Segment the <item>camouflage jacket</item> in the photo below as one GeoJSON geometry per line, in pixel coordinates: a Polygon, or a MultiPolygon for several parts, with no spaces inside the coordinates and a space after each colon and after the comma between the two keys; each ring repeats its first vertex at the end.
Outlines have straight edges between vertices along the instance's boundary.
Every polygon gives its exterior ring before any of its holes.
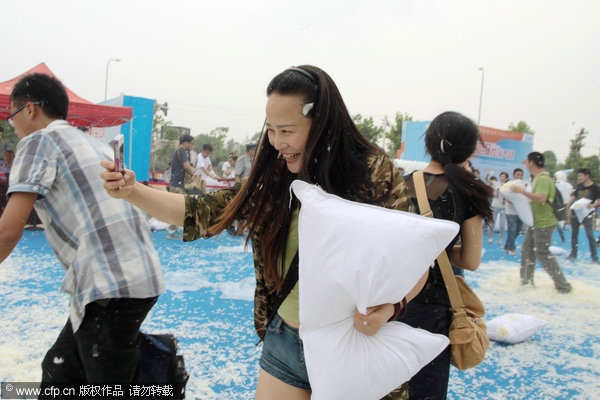
{"type": "MultiPolygon", "coordinates": [[[[407,188],[402,176],[387,156],[379,154],[368,157],[369,168],[371,172],[371,185],[362,189],[366,198],[374,199],[373,204],[387,208],[408,211],[412,211],[412,206],[407,188]],[[374,201],[389,193],[383,201],[374,201]]],[[[237,188],[225,189],[209,193],[205,197],[187,196],[185,201],[186,205],[183,240],[188,241],[210,237],[208,230],[210,226],[216,223],[218,218],[239,190],[239,185],[237,188]]],[[[265,324],[270,313],[275,297],[276,288],[274,283],[266,280],[264,274],[264,265],[261,251],[261,239],[262,227],[258,227],[252,237],[252,245],[256,279],[256,285],[254,303],[254,322],[256,331],[261,341],[266,331],[265,324]]],[[[240,219],[244,219],[245,215],[240,215],[240,219]]]]}

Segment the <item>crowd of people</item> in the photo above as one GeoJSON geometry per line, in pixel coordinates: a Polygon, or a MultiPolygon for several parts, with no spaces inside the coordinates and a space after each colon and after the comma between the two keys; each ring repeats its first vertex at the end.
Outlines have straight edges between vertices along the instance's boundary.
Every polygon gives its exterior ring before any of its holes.
{"type": "MultiPolygon", "coordinates": [[[[243,156],[231,154],[219,169],[212,168],[210,144],[204,144],[195,161],[191,153],[195,139],[183,134],[172,158],[169,191],[159,191],[137,182],[133,170],[115,172],[110,150],[66,122],[68,99],[63,85],[55,78],[40,74],[25,75],[15,86],[11,95],[11,114],[8,118],[20,140],[14,161],[6,156],[0,168],[11,168],[6,209],[0,218],[0,263],[6,259],[22,237],[26,222],[34,207],[43,222],[50,245],[66,271],[62,289],[71,295],[68,321],[42,362],[42,384],[73,382],[102,383],[135,382],[138,377],[140,350],[139,327],[165,287],[161,267],[151,236],[146,213],[171,225],[170,236],[181,225],[185,242],[216,235],[236,224],[252,246],[256,278],[253,323],[262,345],[256,391],[256,399],[310,399],[311,391],[300,335],[298,279],[292,280],[290,293],[279,299],[284,282],[297,267],[299,202],[288,189],[296,178],[320,186],[323,190],[352,201],[408,212],[419,212],[412,175],[404,175],[381,149],[369,141],[356,127],[333,80],[325,71],[310,65],[286,69],[273,78],[267,88],[266,120],[258,143],[249,143],[243,156]],[[186,175],[202,177],[208,187],[227,181],[227,188],[196,194],[186,192],[186,175]]],[[[444,112],[433,119],[425,134],[426,149],[432,160],[424,169],[427,195],[434,217],[459,223],[460,231],[445,250],[455,269],[475,271],[480,263],[485,230],[493,244],[493,221],[500,220],[500,244],[506,231],[505,251],[516,256],[515,240],[522,228],[518,214],[499,190],[509,179],[505,171],[495,178],[480,179],[468,162],[481,139],[476,123],[457,112],[444,112]]],[[[551,205],[556,189],[544,166],[543,154],[531,152],[525,164],[533,179],[530,185],[512,185],[510,189],[530,199],[535,223],[524,228],[520,276],[522,285],[532,284],[536,258],[552,277],[559,292],[567,293],[573,290],[549,250],[551,236],[557,222],[551,205]]],[[[364,316],[356,310],[353,327],[367,335],[375,335],[387,321],[398,321],[447,336],[451,318],[448,295],[437,261],[400,303],[373,305],[364,316]]],[[[449,347],[408,381],[385,397],[392,399],[444,399],[447,395],[450,365],[449,347]]],[[[581,180],[568,205],[583,197],[590,199],[589,208],[600,205],[600,191],[590,179],[589,170],[580,170],[581,180]]],[[[582,223],[592,244],[594,227],[584,219],[582,223]]],[[[514,169],[512,179],[522,181],[524,170],[514,169]]],[[[577,234],[573,231],[573,257],[577,256],[577,234]]],[[[595,246],[591,256],[597,261],[595,246]]]]}

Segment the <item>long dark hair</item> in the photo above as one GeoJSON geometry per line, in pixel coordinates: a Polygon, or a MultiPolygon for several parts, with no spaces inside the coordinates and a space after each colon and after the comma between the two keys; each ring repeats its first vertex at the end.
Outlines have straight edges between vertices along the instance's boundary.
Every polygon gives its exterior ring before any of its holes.
{"type": "Polygon", "coordinates": [[[464,168],[458,165],[468,159],[475,151],[477,143],[481,141],[479,130],[473,121],[461,114],[454,112],[444,112],[433,119],[426,132],[425,137],[426,148],[433,160],[442,164],[448,182],[467,198],[474,208],[488,224],[492,219],[492,213],[489,199],[493,194],[492,189],[464,168]]]}
{"type": "Polygon", "coordinates": [[[312,109],[306,114],[312,121],[306,145],[302,154],[301,167],[297,175],[289,171],[284,160],[278,158],[278,152],[269,142],[264,125],[259,141],[257,152],[249,175],[239,192],[227,206],[219,223],[212,227],[212,232],[217,233],[225,229],[242,213],[246,215],[245,227],[249,230],[249,237],[261,233],[261,251],[265,266],[265,276],[279,287],[282,280],[277,266],[279,257],[284,258],[291,216],[289,210],[290,197],[289,186],[293,180],[298,179],[318,185],[327,192],[355,201],[373,202],[379,199],[367,199],[360,194],[371,184],[366,157],[381,150],[373,144],[358,130],[351,117],[334,82],[328,74],[314,66],[304,65],[286,70],[274,77],[267,87],[267,96],[275,93],[280,95],[301,96],[306,104],[313,103],[312,109]]]}

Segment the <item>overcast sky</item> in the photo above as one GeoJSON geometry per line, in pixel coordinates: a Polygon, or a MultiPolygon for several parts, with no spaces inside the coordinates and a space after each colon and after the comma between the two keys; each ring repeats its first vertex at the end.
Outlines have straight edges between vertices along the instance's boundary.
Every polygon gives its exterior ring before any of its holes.
{"type": "Polygon", "coordinates": [[[0,81],[8,80],[43,61],[72,91],[93,102],[103,101],[107,60],[120,57],[121,62],[110,62],[108,78],[108,99],[123,94],[150,98],[170,104],[168,118],[175,125],[191,127],[193,136],[220,126],[230,127],[230,137],[242,141],[261,129],[264,118],[265,88],[272,77],[291,65],[312,64],[321,67],[334,78],[351,113],[374,117],[376,122],[397,112],[410,114],[417,120],[429,120],[446,109],[461,112],[477,122],[482,78],[480,67],[484,68],[483,99],[481,106],[481,125],[507,130],[509,123],[525,120],[535,132],[534,150],[553,150],[561,161],[567,156],[570,140],[583,127],[589,131],[584,156],[600,153],[600,0],[553,1],[549,0],[432,0],[170,1],[38,1],[1,1],[0,6],[0,32],[3,38],[0,81]]]}

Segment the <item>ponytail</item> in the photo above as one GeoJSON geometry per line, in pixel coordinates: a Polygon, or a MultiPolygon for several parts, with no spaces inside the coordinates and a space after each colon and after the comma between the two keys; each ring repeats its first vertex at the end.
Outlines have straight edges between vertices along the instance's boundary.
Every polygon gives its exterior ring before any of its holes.
{"type": "Polygon", "coordinates": [[[448,182],[467,198],[475,211],[482,216],[483,220],[488,224],[492,223],[493,215],[489,199],[494,196],[492,188],[476,177],[470,172],[464,168],[452,162],[444,163],[442,162],[448,182]]]}

